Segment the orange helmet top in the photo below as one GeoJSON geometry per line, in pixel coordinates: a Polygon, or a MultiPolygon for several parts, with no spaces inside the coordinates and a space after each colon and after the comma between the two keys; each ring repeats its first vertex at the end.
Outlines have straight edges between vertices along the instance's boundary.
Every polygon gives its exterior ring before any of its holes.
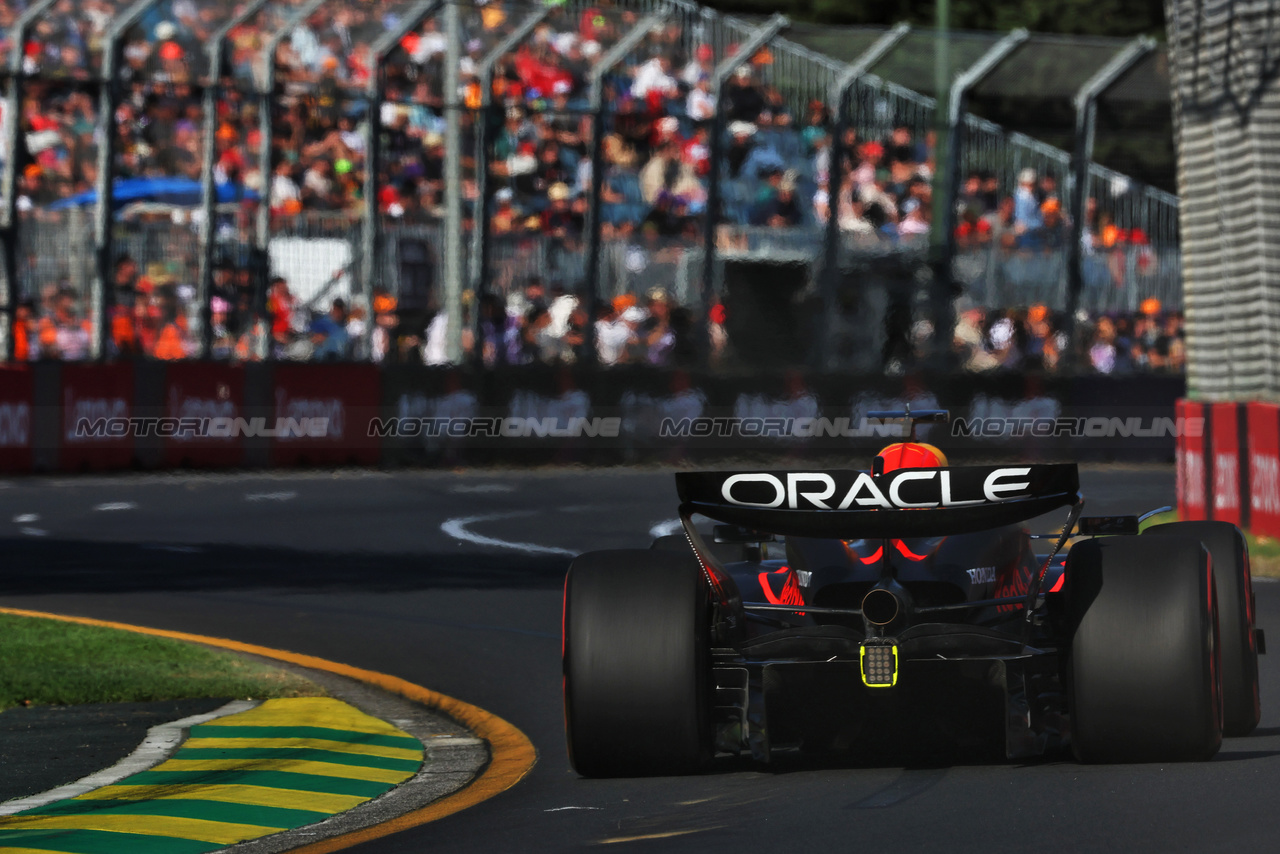
{"type": "Polygon", "coordinates": [[[883,471],[887,473],[898,469],[944,467],[948,465],[947,458],[941,450],[931,444],[912,442],[892,444],[884,448],[878,456],[884,460],[883,471]]]}

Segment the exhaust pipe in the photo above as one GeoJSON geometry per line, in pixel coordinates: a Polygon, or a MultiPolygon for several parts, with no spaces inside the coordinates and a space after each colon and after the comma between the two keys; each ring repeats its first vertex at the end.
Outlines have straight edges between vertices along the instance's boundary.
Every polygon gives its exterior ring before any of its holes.
{"type": "Polygon", "coordinates": [[[893,622],[904,610],[902,602],[892,589],[887,587],[877,586],[868,591],[863,598],[861,607],[864,618],[873,625],[884,626],[893,622]]]}

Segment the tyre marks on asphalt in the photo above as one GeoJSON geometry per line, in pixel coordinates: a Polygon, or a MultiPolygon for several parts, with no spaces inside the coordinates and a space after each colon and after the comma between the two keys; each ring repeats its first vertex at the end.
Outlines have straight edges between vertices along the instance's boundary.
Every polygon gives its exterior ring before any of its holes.
{"type": "MultiPolygon", "coordinates": [[[[738,827],[742,815],[758,810],[772,798],[737,790],[737,781],[725,781],[736,790],[667,803],[655,812],[634,812],[635,807],[626,799],[608,804],[604,807],[568,807],[563,810],[604,810],[604,816],[574,819],[571,812],[564,816],[567,821],[588,821],[602,833],[589,844],[602,845],[671,839],[699,834],[708,834],[738,827]]],[[[721,833],[705,842],[706,850],[728,850],[721,833]],[[710,840],[719,839],[719,845],[710,840]]]]}
{"type": "Polygon", "coordinates": [[[939,783],[947,776],[948,770],[944,769],[906,769],[893,781],[879,790],[847,806],[846,809],[861,810],[892,807],[905,802],[923,793],[939,783]]]}
{"type": "Polygon", "coordinates": [[[329,697],[268,700],[257,708],[192,727],[188,739],[170,760],[92,792],[0,819],[0,851],[16,848],[82,854],[195,854],[320,821],[378,796],[416,775],[424,759],[423,743],[394,726],[329,697]]]}
{"type": "Polygon", "coordinates": [[[668,831],[628,836],[611,837],[598,840],[597,844],[603,845],[642,841],[668,839],[703,832],[721,829],[726,825],[718,825],[709,827],[668,831]]]}

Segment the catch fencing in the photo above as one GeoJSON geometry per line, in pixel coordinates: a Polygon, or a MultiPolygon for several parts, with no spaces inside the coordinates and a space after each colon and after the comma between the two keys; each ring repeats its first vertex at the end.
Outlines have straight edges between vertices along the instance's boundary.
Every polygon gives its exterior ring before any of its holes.
{"type": "MultiPolygon", "coordinates": [[[[3,0],[16,23],[0,50],[9,115],[4,163],[5,350],[13,358],[20,337],[37,335],[39,319],[84,327],[86,356],[105,360],[121,354],[120,330],[160,340],[171,325],[184,344],[162,357],[299,358],[309,354],[314,320],[341,297],[354,322],[348,358],[379,357],[370,340],[381,323],[417,339],[454,293],[464,314],[453,327],[474,333],[486,295],[512,303],[533,281],[577,295],[590,306],[665,289],[700,331],[747,264],[799,271],[795,300],[830,306],[812,340],[829,341],[838,327],[881,328],[888,303],[865,292],[900,289],[928,260],[923,236],[891,222],[845,225],[843,208],[842,139],[824,167],[820,147],[847,126],[861,146],[886,140],[904,127],[923,169],[937,109],[931,67],[920,60],[935,42],[931,31],[911,31],[853,80],[847,104],[832,101],[845,72],[885,33],[864,28],[847,33],[858,55],[839,53],[840,31],[799,27],[794,39],[774,35],[752,56],[734,54],[760,27],[683,0],[545,6],[519,0],[461,5],[461,105],[445,92],[444,6],[423,0],[253,0],[233,7],[210,0],[109,3],[112,18],[64,22],[52,0],[3,0]],[[637,152],[660,151],[659,126],[669,120],[680,143],[707,146],[725,155],[682,185],[668,173],[656,186],[637,152]],[[748,125],[753,149],[772,151],[800,210],[781,225],[759,211],[772,192],[767,157],[756,174],[738,175],[732,166],[735,125],[748,125]],[[723,66],[764,104],[745,122],[726,87],[700,114],[684,96],[723,66]],[[652,62],[659,80],[680,76],[680,92],[638,99],[627,91],[652,62]],[[580,83],[619,45],[630,46],[603,75],[600,116],[580,83]],[[445,116],[456,107],[459,162],[453,171],[445,116]],[[281,322],[275,279],[285,279],[294,317],[281,322]],[[400,310],[393,320],[377,316],[379,294],[400,310]],[[63,48],[82,42],[93,46],[82,62],[63,48]],[[544,165],[547,135],[563,140],[544,165]]],[[[960,173],[990,175],[1001,199],[1014,194],[1023,171],[1053,180],[1066,207],[1082,173],[1087,204],[1034,238],[957,245],[950,266],[964,304],[993,312],[1039,304],[1058,314],[1138,313],[1153,298],[1165,312],[1182,309],[1176,197],[1097,164],[1087,166],[1060,148],[966,112],[957,128],[960,173]],[[1089,245],[1076,258],[1068,222],[1084,222],[1089,245]]],[[[1000,34],[953,34],[948,80],[977,65],[1001,40],[1000,34]]],[[[1091,45],[1099,62],[1123,48],[1119,42],[1091,45]]],[[[889,184],[873,154],[864,162],[876,184],[889,184]]],[[[925,285],[916,282],[905,303],[920,305],[925,285]]]]}

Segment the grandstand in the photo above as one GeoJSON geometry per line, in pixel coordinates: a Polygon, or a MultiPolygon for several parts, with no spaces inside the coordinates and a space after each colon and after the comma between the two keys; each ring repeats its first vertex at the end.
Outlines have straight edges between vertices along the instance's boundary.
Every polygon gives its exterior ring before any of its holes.
{"type": "MultiPolygon", "coordinates": [[[[6,73],[6,267],[12,300],[6,347],[14,358],[410,359],[442,364],[447,108],[442,4],[409,0],[2,0],[0,58],[6,73]]],[[[790,263],[797,271],[797,321],[821,347],[795,356],[823,368],[897,369],[923,356],[933,332],[913,308],[935,208],[931,32],[866,28],[775,36],[747,55],[758,26],[687,2],[489,2],[462,4],[460,81],[466,350],[478,364],[589,360],[670,363],[707,357],[732,365],[743,348],[723,319],[734,310],[726,269],[735,264],[790,263]],[[601,113],[593,109],[592,81],[599,80],[601,113]]],[[[1175,196],[1096,163],[1015,129],[966,113],[959,116],[953,275],[962,293],[953,349],[968,368],[1060,368],[1075,356],[1092,371],[1179,370],[1181,296],[1175,196]]],[[[1000,44],[1010,49],[970,92],[974,105],[1019,97],[1018,79],[1061,102],[1100,80],[1099,98],[1158,99],[1163,52],[1151,44],[971,33],[954,36],[952,78],[960,78],[1000,44]]]]}

